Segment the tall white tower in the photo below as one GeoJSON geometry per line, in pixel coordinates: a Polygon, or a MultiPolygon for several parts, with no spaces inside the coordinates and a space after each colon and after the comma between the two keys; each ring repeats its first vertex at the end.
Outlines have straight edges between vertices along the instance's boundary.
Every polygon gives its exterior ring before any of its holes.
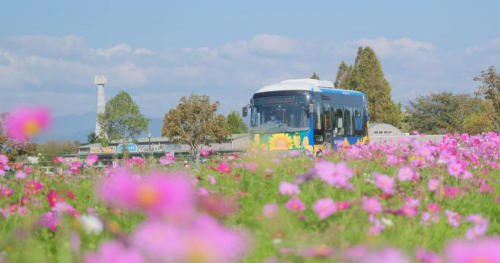
{"type": "MultiPolygon", "coordinates": [[[[100,114],[105,112],[105,104],[104,89],[104,85],[107,84],[107,77],[105,76],[95,76],[95,82],[98,86],[98,99],[97,114],[100,114]]],[[[96,118],[96,125],[95,132],[98,137],[101,137],[101,130],[98,122],[96,118]]]]}

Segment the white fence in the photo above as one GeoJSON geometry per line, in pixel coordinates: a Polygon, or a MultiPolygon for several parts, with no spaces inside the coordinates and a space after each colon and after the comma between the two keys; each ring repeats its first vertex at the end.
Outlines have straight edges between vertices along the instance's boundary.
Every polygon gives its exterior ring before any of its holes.
{"type": "Polygon", "coordinates": [[[441,141],[445,135],[427,135],[423,136],[419,135],[401,136],[372,136],[374,135],[370,136],[370,142],[380,143],[383,142],[387,144],[397,144],[397,141],[401,138],[415,138],[424,142],[429,142],[430,139],[434,142],[441,141]]]}

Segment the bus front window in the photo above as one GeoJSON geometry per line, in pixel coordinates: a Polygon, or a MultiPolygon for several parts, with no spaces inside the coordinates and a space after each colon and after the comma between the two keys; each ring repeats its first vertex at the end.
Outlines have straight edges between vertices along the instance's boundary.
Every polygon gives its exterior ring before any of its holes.
{"type": "Polygon", "coordinates": [[[253,133],[272,133],[295,132],[308,130],[310,127],[310,120],[308,114],[308,97],[305,95],[284,95],[282,96],[273,96],[254,98],[252,108],[252,122],[251,124],[253,133]]]}

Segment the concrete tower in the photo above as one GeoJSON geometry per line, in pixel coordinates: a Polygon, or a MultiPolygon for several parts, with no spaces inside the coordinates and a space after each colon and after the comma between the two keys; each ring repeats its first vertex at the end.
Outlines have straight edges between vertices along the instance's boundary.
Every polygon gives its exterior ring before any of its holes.
{"type": "MultiPolygon", "coordinates": [[[[105,104],[104,89],[104,85],[107,84],[107,77],[105,76],[95,76],[95,82],[98,86],[98,97],[97,114],[104,113],[105,111],[105,104]]],[[[95,132],[98,137],[102,137],[100,133],[101,133],[101,129],[96,118],[96,125],[95,132]]]]}

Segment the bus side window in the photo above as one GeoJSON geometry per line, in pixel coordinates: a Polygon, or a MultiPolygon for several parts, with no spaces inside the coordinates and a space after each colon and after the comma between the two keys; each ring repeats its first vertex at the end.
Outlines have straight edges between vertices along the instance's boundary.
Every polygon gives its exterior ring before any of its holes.
{"type": "Polygon", "coordinates": [[[326,119],[325,124],[326,130],[332,130],[332,115],[333,115],[331,111],[332,111],[331,105],[329,103],[325,103],[325,102],[323,103],[324,107],[325,121],[326,119]]]}
{"type": "Polygon", "coordinates": [[[343,136],[344,134],[343,115],[343,109],[341,108],[335,108],[333,112],[334,117],[333,118],[333,129],[337,128],[337,136],[343,136]]]}
{"type": "Polygon", "coordinates": [[[347,136],[351,136],[353,135],[353,131],[352,114],[352,108],[348,107],[344,107],[344,117],[345,135],[347,136]]]}
{"type": "Polygon", "coordinates": [[[359,136],[364,136],[364,129],[363,124],[362,109],[360,108],[354,108],[354,113],[353,117],[354,125],[354,135],[359,136]]]}

